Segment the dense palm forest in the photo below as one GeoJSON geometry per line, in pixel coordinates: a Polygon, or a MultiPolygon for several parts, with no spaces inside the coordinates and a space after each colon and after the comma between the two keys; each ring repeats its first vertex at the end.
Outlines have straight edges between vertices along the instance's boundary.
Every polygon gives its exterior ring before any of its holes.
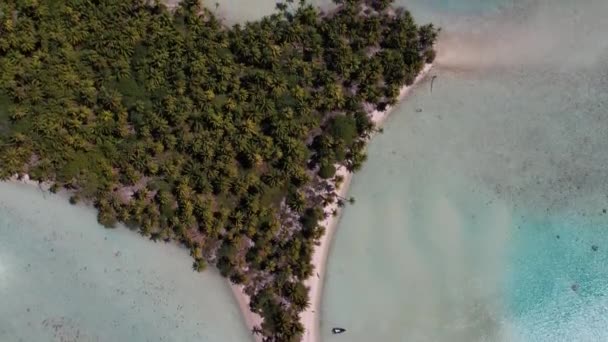
{"type": "Polygon", "coordinates": [[[437,31],[432,25],[417,26],[408,11],[392,8],[391,0],[336,0],[337,8],[328,14],[306,4],[278,3],[278,13],[255,22],[227,27],[196,0],[185,0],[171,12],[158,0],[5,0],[0,3],[0,176],[5,179],[16,173],[53,184],[52,189],[69,188],[73,204],[82,200],[99,208],[98,220],[109,228],[121,222],[154,240],[179,241],[190,249],[196,270],[203,270],[209,262],[234,283],[243,284],[252,298],[251,308],[265,319],[258,332],[268,341],[298,341],[304,330],[297,316],[309,305],[308,291],[302,282],[313,273],[311,258],[316,241],[325,232],[318,222],[324,218],[323,207],[333,201],[343,201],[334,195],[335,165],[341,164],[354,171],[365,161],[364,144],[374,128],[365,109],[371,106],[380,110],[395,102],[400,88],[412,82],[426,62],[432,62],[437,31]]]}

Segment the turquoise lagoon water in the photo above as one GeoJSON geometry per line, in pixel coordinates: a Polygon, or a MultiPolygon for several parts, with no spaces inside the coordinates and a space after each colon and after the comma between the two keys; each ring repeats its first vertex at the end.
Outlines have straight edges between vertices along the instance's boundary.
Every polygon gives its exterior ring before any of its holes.
{"type": "Polygon", "coordinates": [[[608,125],[608,42],[604,37],[608,29],[608,1],[432,1],[414,0],[406,2],[416,17],[442,23],[443,31],[432,93],[429,81],[419,85],[410,98],[398,106],[387,122],[384,134],[375,137],[369,148],[369,161],[355,178],[350,192],[358,201],[345,209],[331,252],[323,299],[321,327],[324,341],[578,341],[608,341],[608,217],[608,125]],[[331,335],[330,328],[338,325],[347,329],[347,335],[331,335]]]}
{"type": "Polygon", "coordinates": [[[224,280],[212,270],[200,274],[192,271],[190,258],[187,252],[173,245],[155,244],[124,228],[109,230],[96,224],[96,215],[92,209],[72,206],[63,197],[40,192],[36,187],[19,184],[0,183],[0,342],[57,341],[67,342],[98,341],[218,341],[250,342],[250,336],[242,321],[241,315],[224,280]]]}

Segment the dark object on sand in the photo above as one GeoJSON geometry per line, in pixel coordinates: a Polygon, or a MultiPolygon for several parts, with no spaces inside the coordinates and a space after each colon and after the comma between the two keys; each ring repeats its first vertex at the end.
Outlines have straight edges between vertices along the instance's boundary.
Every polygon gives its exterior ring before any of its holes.
{"type": "Polygon", "coordinates": [[[433,84],[435,80],[435,79],[439,76],[436,75],[432,76],[430,88],[430,92],[432,93],[433,88],[433,84]]]}
{"type": "Polygon", "coordinates": [[[556,235],[556,238],[559,239],[560,239],[560,235],[556,235]]]}
{"type": "Polygon", "coordinates": [[[335,334],[340,334],[346,331],[346,329],[337,327],[333,328],[332,329],[332,333],[335,334]]]}
{"type": "Polygon", "coordinates": [[[596,251],[597,251],[599,247],[596,245],[592,245],[591,249],[595,252],[596,251]]]}
{"type": "Polygon", "coordinates": [[[421,108],[417,108],[416,111],[418,113],[422,112],[422,109],[421,108]]]}
{"type": "Polygon", "coordinates": [[[605,215],[607,213],[607,209],[603,209],[602,213],[603,212],[605,215]]]}
{"type": "Polygon", "coordinates": [[[577,284],[573,284],[571,287],[571,289],[575,292],[577,292],[579,288],[579,285],[577,284]]]}

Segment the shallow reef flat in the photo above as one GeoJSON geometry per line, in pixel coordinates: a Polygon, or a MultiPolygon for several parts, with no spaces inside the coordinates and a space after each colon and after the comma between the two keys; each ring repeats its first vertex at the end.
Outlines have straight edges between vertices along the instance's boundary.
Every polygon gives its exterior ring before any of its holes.
{"type": "Polygon", "coordinates": [[[171,244],[154,243],[123,227],[109,231],[96,223],[96,214],[93,209],[82,206],[73,206],[60,196],[42,192],[35,186],[0,182],[0,299],[0,341],[225,341],[242,342],[250,340],[250,334],[244,326],[238,309],[224,280],[212,270],[204,273],[193,273],[187,252],[171,244]]]}

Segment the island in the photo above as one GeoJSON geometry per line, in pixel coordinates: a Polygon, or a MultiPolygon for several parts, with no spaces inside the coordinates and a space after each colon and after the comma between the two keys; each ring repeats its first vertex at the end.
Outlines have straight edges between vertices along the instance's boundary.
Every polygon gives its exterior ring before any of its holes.
{"type": "Polygon", "coordinates": [[[337,190],[364,163],[366,142],[377,129],[377,122],[436,57],[433,48],[439,30],[431,24],[418,26],[406,9],[394,8],[391,0],[335,0],[336,7],[326,13],[303,1],[278,3],[276,13],[253,22],[228,26],[197,0],[184,0],[170,10],[161,1],[143,0],[60,1],[52,0],[7,0],[0,3],[0,178],[9,179],[16,174],[49,185],[51,191],[68,190],[71,203],[92,204],[98,209],[98,221],[109,229],[121,223],[155,241],[176,241],[190,250],[196,272],[213,265],[246,295],[250,311],[260,317],[253,330],[261,341],[301,341],[305,336],[305,325],[311,330],[309,281],[316,276],[313,257],[337,208],[354,201],[337,190]]]}

